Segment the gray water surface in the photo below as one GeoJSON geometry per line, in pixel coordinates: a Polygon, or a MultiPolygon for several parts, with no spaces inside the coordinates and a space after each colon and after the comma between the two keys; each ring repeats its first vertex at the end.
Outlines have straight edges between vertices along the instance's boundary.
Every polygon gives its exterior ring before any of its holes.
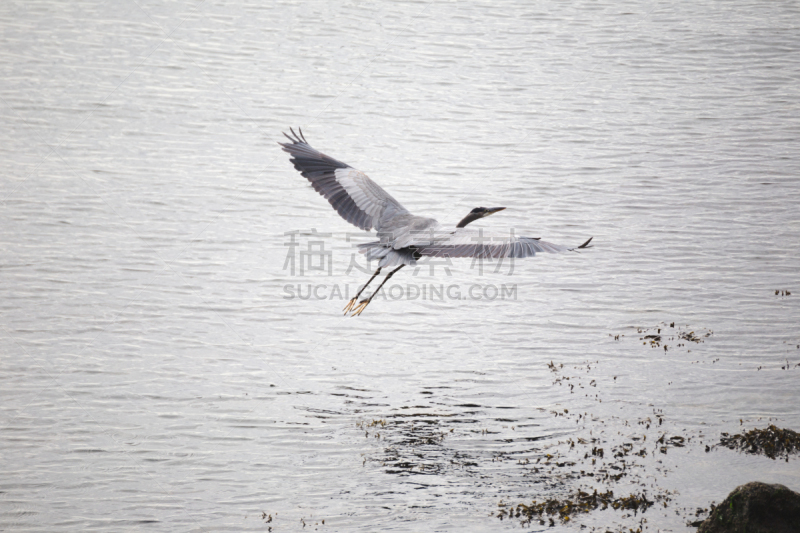
{"type": "Polygon", "coordinates": [[[746,481],[778,482],[800,491],[798,459],[776,461],[722,449],[704,450],[721,435],[768,425],[800,429],[800,9],[795,2],[650,2],[504,3],[350,2],[122,2],[3,2],[0,6],[0,425],[0,529],[19,531],[305,531],[494,531],[519,528],[518,521],[492,517],[502,502],[529,502],[592,486],[622,495],[643,490],[672,499],[642,515],[609,511],[582,516],[551,530],[576,531],[582,526],[686,532],[693,513],[746,481]],[[593,235],[595,247],[579,254],[543,255],[498,270],[465,260],[398,273],[360,318],[343,318],[339,310],[369,275],[353,246],[370,238],[342,220],[293,168],[276,143],[289,126],[301,126],[311,145],[367,173],[413,212],[453,225],[475,206],[508,207],[475,227],[513,228],[515,233],[575,246],[593,235]],[[602,483],[578,438],[610,450],[628,440],[646,452],[622,479],[602,483]],[[408,299],[408,290],[453,285],[452,297],[408,299]],[[654,441],[664,434],[692,440],[663,454],[654,441]],[[662,327],[667,350],[639,339],[662,327]],[[575,466],[543,467],[547,454],[568,458],[575,466]],[[514,298],[489,298],[502,285],[515,288],[514,298]],[[692,331],[702,343],[675,339],[692,331]]]}

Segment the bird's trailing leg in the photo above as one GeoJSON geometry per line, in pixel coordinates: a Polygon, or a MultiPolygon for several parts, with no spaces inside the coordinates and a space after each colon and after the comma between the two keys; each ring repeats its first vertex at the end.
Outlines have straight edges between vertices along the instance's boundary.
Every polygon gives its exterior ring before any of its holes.
{"type": "Polygon", "coordinates": [[[345,315],[353,308],[357,300],[360,295],[372,281],[381,271],[381,267],[379,267],[368,281],[348,303],[343,310],[345,315]]]}
{"type": "Polygon", "coordinates": [[[371,301],[374,296],[378,293],[383,286],[393,275],[395,273],[406,265],[401,265],[389,273],[375,291],[371,294],[369,298],[361,301],[358,306],[354,308],[351,316],[357,316],[361,314],[366,307],[371,301]]]}

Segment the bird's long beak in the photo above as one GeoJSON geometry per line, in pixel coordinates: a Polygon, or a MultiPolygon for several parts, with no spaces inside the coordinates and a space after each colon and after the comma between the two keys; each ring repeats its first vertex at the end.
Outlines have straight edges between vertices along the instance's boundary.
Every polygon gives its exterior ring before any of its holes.
{"type": "Polygon", "coordinates": [[[488,216],[492,214],[496,213],[505,209],[507,209],[504,207],[498,207],[494,208],[487,208],[486,214],[483,216],[488,216]]]}

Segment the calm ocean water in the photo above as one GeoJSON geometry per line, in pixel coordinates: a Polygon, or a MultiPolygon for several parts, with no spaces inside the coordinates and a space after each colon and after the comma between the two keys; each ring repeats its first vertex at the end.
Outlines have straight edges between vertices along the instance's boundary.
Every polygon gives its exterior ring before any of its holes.
{"type": "Polygon", "coordinates": [[[577,531],[582,526],[688,532],[697,507],[706,507],[746,481],[778,482],[800,491],[800,463],[704,448],[729,434],[767,425],[800,429],[800,13],[796,2],[581,2],[573,4],[380,2],[123,2],[4,2],[0,8],[0,425],[0,530],[19,531],[385,531],[499,531],[519,528],[519,521],[492,517],[504,503],[527,503],[594,488],[663,499],[644,514],[600,511],[531,530],[577,531]],[[454,224],[475,206],[508,207],[479,225],[575,246],[593,235],[595,247],[579,254],[546,255],[499,267],[462,260],[401,270],[359,318],[343,318],[339,310],[370,273],[353,246],[370,238],[342,220],[293,168],[276,143],[289,126],[301,126],[311,145],[369,174],[412,212],[454,224]]]}

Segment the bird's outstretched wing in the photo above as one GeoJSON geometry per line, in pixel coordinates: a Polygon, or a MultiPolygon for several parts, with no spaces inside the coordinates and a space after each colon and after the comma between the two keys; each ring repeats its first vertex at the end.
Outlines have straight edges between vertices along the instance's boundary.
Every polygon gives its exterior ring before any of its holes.
{"type": "Polygon", "coordinates": [[[540,252],[557,253],[576,250],[590,247],[591,238],[581,245],[572,247],[555,244],[535,238],[514,236],[512,232],[504,233],[486,232],[479,228],[459,228],[446,234],[441,233],[427,237],[420,235],[413,246],[419,256],[459,258],[467,257],[480,258],[521,258],[530,257],[540,252]]]}
{"type": "Polygon", "coordinates": [[[292,137],[284,133],[291,143],[278,143],[292,156],[291,161],[299,172],[310,181],[316,191],[326,198],[333,207],[345,220],[362,229],[368,231],[373,228],[380,229],[383,221],[390,220],[394,215],[410,214],[402,205],[365,174],[312,148],[307,142],[299,129],[299,136],[290,128],[292,137]]]}

